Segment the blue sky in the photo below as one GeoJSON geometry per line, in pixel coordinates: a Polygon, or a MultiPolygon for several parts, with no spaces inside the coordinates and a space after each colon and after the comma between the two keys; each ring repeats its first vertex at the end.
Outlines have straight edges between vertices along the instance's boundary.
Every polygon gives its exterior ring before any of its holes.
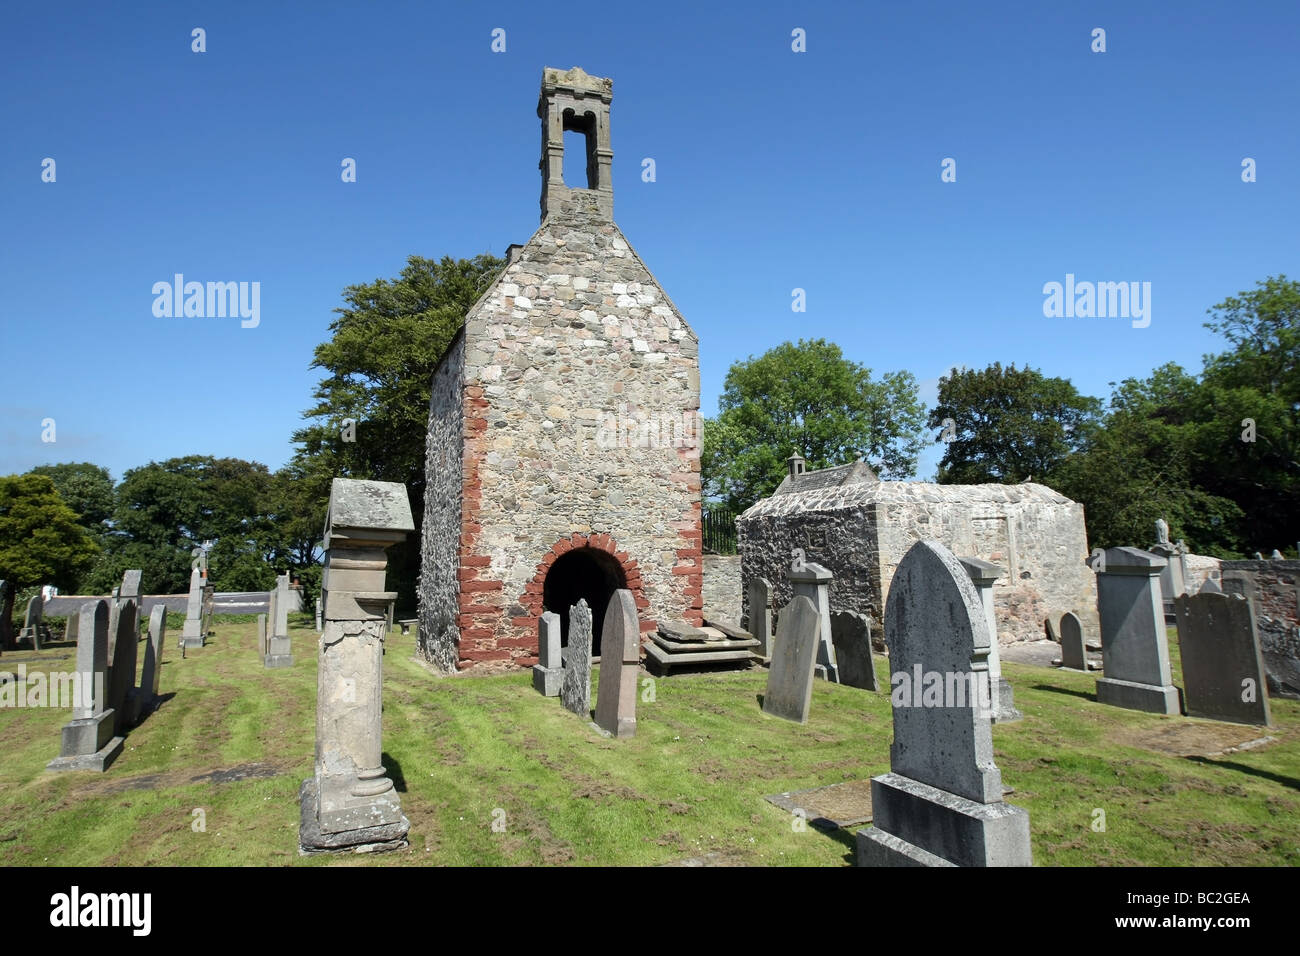
{"type": "MultiPolygon", "coordinates": [[[[1272,274],[1296,272],[1300,153],[1300,3],[1230,3],[613,4],[599,17],[574,4],[276,3],[7,4],[0,14],[0,281],[0,475],[55,461],[92,460],[119,478],[126,468],[183,454],[229,455],[281,466],[320,373],[308,367],[348,284],[397,275],[409,254],[468,256],[525,241],[539,224],[537,93],[543,65],[612,77],[615,219],[700,336],[704,413],[712,414],[729,364],[792,338],[825,337],[877,372],[910,369],[931,404],[937,379],[952,365],[1029,364],[1103,398],[1110,383],[1173,360],[1193,369],[1220,341],[1202,326],[1206,308],[1272,274]],[[1042,286],[1070,273],[1081,280],[1151,282],[1151,325],[1139,329],[1123,318],[1044,318],[1042,286]],[[242,329],[238,318],[155,318],[152,285],[180,273],[190,280],[260,282],[260,325],[242,329]],[[342,158],[357,159],[357,183],[340,182],[342,158]],[[791,312],[791,289],[806,289],[807,313],[791,312]],[[941,160],[956,159],[957,182],[940,182],[941,160]],[[1241,182],[1242,158],[1256,160],[1258,182],[1241,182]],[[641,182],[642,158],[655,158],[657,182],[641,182]],[[492,29],[506,29],[506,53],[491,52],[492,29]],[[807,53],[791,51],[792,29],[806,30],[807,53]],[[207,52],[191,52],[193,27],[205,29],[207,52]],[[1091,52],[1095,27],[1106,29],[1106,53],[1091,52]],[[44,158],[56,160],[56,182],[41,182],[44,158]],[[55,419],[55,443],[41,441],[45,418],[55,419]]],[[[938,447],[925,455],[920,477],[932,474],[938,447]]]]}

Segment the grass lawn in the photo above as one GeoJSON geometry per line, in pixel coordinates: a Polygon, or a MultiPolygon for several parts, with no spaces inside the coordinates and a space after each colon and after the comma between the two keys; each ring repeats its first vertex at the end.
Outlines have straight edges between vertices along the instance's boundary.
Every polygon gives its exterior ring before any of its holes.
{"type": "MultiPolygon", "coordinates": [[[[861,779],[886,771],[892,731],[888,696],[817,682],[807,726],[766,717],[758,709],[767,671],[678,676],[653,681],[654,701],[639,703],[637,736],[629,740],[603,739],[581,719],[532,691],[529,676],[436,678],[413,658],[413,637],[392,635],[385,658],[384,751],[411,826],[410,849],[387,854],[301,857],[297,854],[298,786],[313,770],[317,637],[304,616],[291,626],[296,664],[290,669],[265,670],[255,650],[256,624],[252,618],[219,618],[206,646],[182,660],[175,645],[180,627],[169,628],[162,677],[163,706],[127,736],[124,751],[106,773],[47,773],[44,765],[57,754],[66,709],[0,708],[0,865],[518,865],[537,864],[652,865],[705,856],[714,861],[758,865],[845,865],[853,860],[853,834],[796,827],[791,815],[764,802],[763,795],[861,779]]],[[[1037,865],[1300,865],[1300,703],[1274,699],[1271,730],[1142,714],[1096,704],[1093,676],[1006,663],[1024,720],[992,729],[997,761],[1015,804],[1029,810],[1037,865]],[[1277,742],[1212,758],[1204,754],[1269,733],[1277,742]],[[1104,833],[1093,827],[1104,811],[1104,833]]],[[[76,651],[70,646],[0,656],[0,670],[72,670],[76,651]]],[[[1176,637],[1170,631],[1176,683],[1180,683],[1176,637]]],[[[876,658],[882,686],[887,686],[887,660],[876,658]]]]}

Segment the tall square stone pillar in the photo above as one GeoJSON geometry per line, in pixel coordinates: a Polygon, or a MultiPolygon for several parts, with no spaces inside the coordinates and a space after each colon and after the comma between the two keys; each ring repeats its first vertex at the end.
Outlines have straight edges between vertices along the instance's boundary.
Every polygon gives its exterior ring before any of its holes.
{"type": "Polygon", "coordinates": [[[1097,591],[1102,643],[1104,677],[1097,681],[1098,700],[1103,703],[1156,713],[1179,714],[1181,710],[1179,694],[1172,682],[1165,627],[1160,577],[1167,564],[1165,559],[1153,553],[1130,547],[1106,549],[1103,562],[1097,568],[1097,591]]]}
{"type": "Polygon", "coordinates": [[[203,579],[199,568],[192,568],[186,617],[183,627],[180,645],[184,648],[202,647],[204,642],[202,618],[203,579]]]}
{"type": "Polygon", "coordinates": [[[399,483],[334,479],[324,535],[326,554],[321,588],[326,595],[324,628],[319,647],[316,755],[316,775],[304,781],[301,790],[300,848],[304,853],[337,850],[368,851],[405,847],[410,824],[401,811],[400,799],[382,764],[382,657],[388,610],[397,593],[384,590],[388,549],[414,529],[406,488],[399,483]]]}
{"type": "Polygon", "coordinates": [[[792,585],[793,597],[804,596],[811,600],[818,613],[820,624],[820,632],[816,668],[816,675],[833,683],[839,683],[839,674],[831,632],[829,601],[829,586],[834,576],[829,570],[815,563],[800,563],[789,572],[788,579],[792,585]]]}

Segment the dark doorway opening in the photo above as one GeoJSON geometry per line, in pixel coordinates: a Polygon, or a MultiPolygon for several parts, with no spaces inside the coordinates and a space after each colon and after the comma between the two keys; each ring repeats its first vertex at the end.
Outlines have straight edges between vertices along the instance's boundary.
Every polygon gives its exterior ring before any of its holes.
{"type": "Polygon", "coordinates": [[[611,555],[599,549],[584,547],[567,552],[554,561],[543,583],[543,602],[545,610],[553,612],[560,616],[562,628],[562,647],[568,644],[570,608],[581,599],[586,601],[592,612],[593,638],[593,656],[598,658],[605,611],[615,590],[626,587],[626,580],[619,562],[611,555]]]}

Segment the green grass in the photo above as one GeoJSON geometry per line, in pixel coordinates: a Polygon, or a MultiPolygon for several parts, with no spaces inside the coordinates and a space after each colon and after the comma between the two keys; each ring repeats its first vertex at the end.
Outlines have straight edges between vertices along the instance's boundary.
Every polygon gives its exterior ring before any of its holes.
{"type": "MultiPolygon", "coordinates": [[[[316,634],[308,627],[293,627],[295,666],[266,671],[255,653],[256,620],[219,618],[207,646],[181,660],[170,632],[162,675],[163,706],[128,735],[124,751],[107,773],[49,773],[66,710],[0,708],[0,865],[144,865],[658,864],[713,853],[725,861],[747,864],[842,865],[852,860],[852,834],[794,829],[791,816],[763,801],[763,795],[870,777],[886,770],[892,732],[888,696],[818,682],[806,727],[767,717],[758,710],[765,670],[655,679],[653,702],[639,702],[637,736],[626,741],[601,738],[581,719],[532,691],[528,675],[438,678],[413,659],[413,638],[392,635],[385,658],[384,750],[411,825],[410,850],[371,856],[297,856],[298,786],[313,770],[316,634]],[[221,784],[201,775],[239,767],[252,775],[221,784]]],[[[1024,720],[993,728],[996,758],[1014,803],[1028,810],[1038,865],[1300,865],[1300,704],[1273,700],[1276,744],[1215,758],[1176,756],[1152,748],[1153,736],[1171,732],[1237,742],[1266,733],[1232,725],[1135,713],[1095,703],[1093,676],[1006,664],[1024,720]],[[1106,831],[1093,831],[1096,809],[1105,812],[1106,831]]],[[[14,670],[16,659],[37,658],[27,669],[71,670],[72,647],[0,656],[0,670],[14,670]]],[[[887,661],[877,658],[877,672],[887,681],[887,661]]]]}

